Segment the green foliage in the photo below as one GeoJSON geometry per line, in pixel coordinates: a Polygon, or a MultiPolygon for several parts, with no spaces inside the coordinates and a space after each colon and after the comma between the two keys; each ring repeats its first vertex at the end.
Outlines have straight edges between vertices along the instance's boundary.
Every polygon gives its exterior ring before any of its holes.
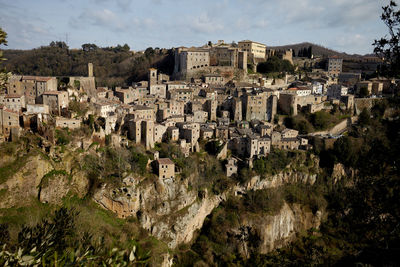
{"type": "Polygon", "coordinates": [[[7,225],[0,225],[0,238],[5,241],[4,245],[0,251],[0,264],[5,266],[10,265],[22,265],[37,266],[41,265],[60,266],[93,266],[97,265],[120,266],[129,266],[133,265],[137,266],[146,265],[150,258],[150,252],[142,250],[138,244],[134,244],[130,249],[124,249],[120,247],[107,248],[102,240],[98,242],[93,242],[92,235],[86,232],[81,236],[78,235],[76,223],[79,213],[73,209],[60,208],[56,210],[51,219],[44,219],[35,226],[23,226],[18,235],[18,245],[14,247],[9,244],[10,239],[7,225]]]}
{"type": "Polygon", "coordinates": [[[313,113],[311,116],[311,122],[315,129],[320,130],[324,130],[328,128],[329,128],[330,125],[332,125],[332,121],[331,117],[329,113],[325,111],[320,111],[313,113]]]}
{"type": "Polygon", "coordinates": [[[69,110],[74,112],[78,114],[76,115],[79,117],[84,117],[87,112],[89,108],[87,103],[82,103],[75,101],[70,101],[69,104],[69,110]]]}
{"type": "Polygon", "coordinates": [[[389,35],[382,38],[374,41],[374,52],[379,56],[385,59],[385,64],[383,69],[382,67],[382,73],[387,75],[394,76],[399,76],[400,72],[400,47],[399,43],[400,37],[400,11],[396,2],[391,0],[388,5],[384,6],[381,18],[385,25],[388,27],[389,35]]]}
{"type": "Polygon", "coordinates": [[[149,158],[144,154],[139,152],[139,153],[135,151],[132,151],[132,157],[131,155],[133,165],[133,169],[137,171],[139,174],[143,175],[146,173],[147,169],[147,165],[149,158]]]}
{"type": "Polygon", "coordinates": [[[0,184],[4,183],[6,181],[11,177],[19,170],[24,166],[30,154],[26,155],[25,155],[16,159],[11,162],[0,167],[0,184]]]}
{"type": "Polygon", "coordinates": [[[112,47],[96,48],[96,44],[84,44],[84,50],[68,50],[66,45],[62,42],[54,42],[54,44],[31,50],[5,50],[4,53],[9,60],[5,63],[6,68],[10,71],[16,74],[28,74],[43,76],[56,76],[60,77],[81,76],[87,76],[88,72],[87,67],[88,62],[92,62],[94,67],[94,72],[96,76],[96,84],[99,86],[106,86],[110,87],[117,86],[130,85],[134,81],[146,80],[148,67],[157,67],[161,72],[172,75],[174,62],[173,51],[161,50],[154,50],[154,53],[147,55],[137,54],[133,55],[128,45],[119,45],[112,47]]]}
{"type": "Polygon", "coordinates": [[[310,133],[314,131],[313,125],[304,117],[302,115],[298,115],[296,116],[292,116],[286,117],[284,121],[284,125],[288,128],[294,129],[299,131],[300,134],[306,134],[310,133]]]}
{"type": "Polygon", "coordinates": [[[206,143],[205,148],[208,153],[212,155],[218,155],[222,150],[224,146],[225,145],[218,140],[213,140],[206,143]]]}
{"type": "Polygon", "coordinates": [[[266,157],[260,158],[255,160],[253,164],[253,168],[256,173],[260,175],[272,175],[276,174],[282,170],[286,168],[286,167],[291,161],[293,155],[289,152],[275,149],[265,158],[266,157]]]}
{"type": "MultiPolygon", "coordinates": [[[[0,68],[0,92],[1,92],[6,88],[6,84],[8,79],[9,74],[5,71],[5,69],[0,68]]],[[[0,45],[7,45],[7,39],[6,41],[7,35],[7,33],[3,31],[3,30],[0,26],[0,45]]],[[[7,59],[3,57],[3,51],[0,51],[0,64],[3,64],[1,63],[7,59]]]]}
{"type": "Polygon", "coordinates": [[[370,94],[370,93],[367,87],[366,86],[362,86],[359,90],[359,94],[358,92],[359,97],[364,98],[369,96],[370,94]]]}
{"type": "Polygon", "coordinates": [[[44,188],[48,186],[49,180],[56,176],[65,176],[69,178],[70,178],[69,174],[64,170],[57,170],[53,169],[53,170],[45,174],[42,178],[40,183],[38,187],[40,188],[44,188]]]}
{"type": "Polygon", "coordinates": [[[70,133],[68,130],[69,129],[56,129],[55,134],[56,144],[59,145],[66,145],[70,143],[71,142],[71,138],[70,133]]]}
{"type": "Polygon", "coordinates": [[[176,262],[177,266],[200,266],[204,265],[213,266],[261,266],[267,262],[258,253],[262,241],[259,233],[256,227],[251,227],[247,222],[252,221],[264,223],[266,216],[276,215],[282,208],[285,200],[291,204],[297,203],[302,205],[305,210],[310,209],[315,212],[326,207],[326,201],[323,196],[324,190],[316,185],[310,185],[294,184],[275,188],[251,191],[241,196],[231,196],[210,214],[206,219],[202,229],[190,250],[182,247],[178,251],[176,257],[176,262]],[[246,258],[248,257],[251,259],[248,265],[246,258]],[[250,264],[256,259],[258,264],[250,264]]]}
{"type": "Polygon", "coordinates": [[[250,191],[246,194],[244,198],[244,203],[245,209],[251,212],[256,213],[261,213],[276,214],[280,210],[282,206],[284,201],[281,190],[277,189],[262,189],[264,190],[250,191]]]}
{"type": "Polygon", "coordinates": [[[286,60],[283,60],[275,56],[268,58],[267,61],[262,63],[258,64],[257,68],[257,72],[261,73],[286,72],[292,73],[294,72],[294,68],[290,61],[286,60]]]}

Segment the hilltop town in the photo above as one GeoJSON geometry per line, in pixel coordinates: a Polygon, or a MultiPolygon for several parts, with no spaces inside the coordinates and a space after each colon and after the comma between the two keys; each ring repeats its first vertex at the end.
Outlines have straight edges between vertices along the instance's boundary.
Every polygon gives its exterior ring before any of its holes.
{"type": "MultiPolygon", "coordinates": [[[[146,79],[109,87],[97,81],[96,72],[105,71],[91,62],[81,67],[88,71],[86,76],[35,76],[30,73],[10,74],[0,97],[0,240],[9,244],[2,247],[0,262],[51,264],[57,262],[100,265],[147,263],[156,266],[181,266],[226,264],[256,266],[270,261],[274,265],[283,265],[280,254],[274,254],[278,247],[286,255],[292,255],[292,245],[303,249],[322,245],[324,262],[338,262],[350,251],[323,239],[327,234],[358,230],[360,234],[345,236],[357,245],[346,245],[356,250],[358,242],[369,242],[362,227],[355,226],[360,216],[366,225],[371,222],[369,215],[346,213],[354,203],[363,203],[362,213],[376,208],[375,202],[361,202],[356,196],[364,199],[363,190],[375,190],[375,183],[386,184],[398,161],[398,109],[399,79],[383,78],[377,75],[384,61],[377,57],[364,56],[351,61],[336,55],[314,55],[311,47],[295,50],[270,48],[264,44],[248,40],[227,44],[223,40],[198,47],[179,47],[168,50],[174,64],[168,71],[148,67],[146,79]],[[19,242],[23,248],[14,250],[13,242],[19,242]],[[371,177],[378,182],[374,183],[358,177],[371,177]],[[337,221],[347,220],[347,224],[336,226],[337,221]]],[[[297,265],[314,261],[313,256],[308,256],[297,265]]],[[[383,209],[376,218],[385,218],[389,211],[383,209]]],[[[147,54],[135,51],[137,62],[147,54]]],[[[378,221],[369,231],[374,231],[384,223],[378,221]]],[[[391,187],[390,192],[382,195],[396,197],[391,187]]],[[[391,229],[391,221],[385,223],[385,229],[391,229]]]]}
{"type": "MultiPolygon", "coordinates": [[[[131,144],[142,144],[149,153],[153,153],[160,166],[158,173],[160,179],[174,177],[175,168],[171,159],[157,159],[156,143],[169,142],[177,143],[184,155],[201,151],[200,144],[217,141],[219,145],[218,159],[227,159],[226,172],[227,177],[237,173],[239,162],[251,168],[254,159],[268,156],[271,149],[296,150],[308,150],[313,147],[309,142],[309,135],[317,135],[288,127],[285,118],[296,116],[301,113],[314,114],[322,111],[327,113],[339,110],[344,121],[337,121],[338,125],[329,125],[334,131],[326,130],[316,134],[328,138],[342,134],[349,125],[356,122],[357,116],[368,103],[375,98],[393,93],[397,85],[395,80],[381,79],[361,80],[362,70],[354,72],[342,72],[343,59],[336,56],[321,59],[309,54],[304,57],[293,57],[293,50],[277,51],[257,42],[247,40],[227,45],[223,40],[200,47],[180,47],[174,49],[174,71],[171,77],[153,68],[148,69],[148,80],[134,82],[130,87],[96,87],[93,63],[88,63],[88,77],[44,77],[25,75],[12,75],[9,79],[6,91],[0,95],[0,125],[2,141],[13,141],[27,131],[38,133],[43,139],[43,148],[48,150],[58,142],[58,130],[74,130],[89,126],[92,132],[74,144],[78,148],[85,149],[95,142],[101,145],[124,146],[131,144]],[[296,64],[298,72],[280,72],[274,78],[257,73],[257,67],[272,58],[296,64]],[[320,68],[322,59],[326,62],[324,70],[320,68]],[[167,173],[161,169],[168,165],[167,173]],[[308,67],[306,72],[301,65],[308,67]]],[[[370,59],[378,68],[379,59],[370,59]]]]}

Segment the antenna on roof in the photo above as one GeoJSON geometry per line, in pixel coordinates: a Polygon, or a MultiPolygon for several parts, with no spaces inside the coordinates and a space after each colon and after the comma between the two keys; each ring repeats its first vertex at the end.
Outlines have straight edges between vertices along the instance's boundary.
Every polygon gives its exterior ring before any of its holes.
{"type": "Polygon", "coordinates": [[[68,33],[66,33],[66,43],[68,46],[68,33]]]}

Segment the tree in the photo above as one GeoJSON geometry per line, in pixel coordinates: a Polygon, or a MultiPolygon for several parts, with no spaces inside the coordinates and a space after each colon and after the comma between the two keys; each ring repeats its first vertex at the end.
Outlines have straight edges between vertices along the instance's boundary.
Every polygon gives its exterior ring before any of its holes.
{"type": "Polygon", "coordinates": [[[125,43],[122,48],[124,50],[122,51],[129,52],[130,50],[130,49],[129,45],[125,43]]]}
{"type": "Polygon", "coordinates": [[[286,60],[283,60],[275,56],[268,58],[266,62],[264,62],[260,63],[257,67],[257,72],[263,73],[280,72],[288,72],[293,73],[294,69],[294,68],[290,61],[286,60]]]}
{"type": "Polygon", "coordinates": [[[49,45],[50,47],[54,47],[63,49],[67,49],[69,48],[67,44],[65,42],[61,41],[52,41],[49,45]]]}
{"type": "Polygon", "coordinates": [[[359,92],[359,96],[363,98],[366,97],[368,97],[370,93],[369,92],[368,88],[364,86],[362,87],[361,87],[359,92]]]}
{"type": "Polygon", "coordinates": [[[387,65],[388,74],[395,76],[400,76],[400,47],[399,43],[400,39],[400,10],[396,7],[398,6],[394,1],[390,1],[389,5],[382,7],[383,11],[381,18],[384,23],[388,28],[389,32],[389,36],[385,36],[378,40],[375,40],[373,44],[374,48],[374,52],[379,56],[384,58],[387,65]]]}
{"type": "Polygon", "coordinates": [[[96,51],[98,48],[96,44],[93,44],[87,43],[82,45],[82,50],[86,52],[92,51],[96,51]]]}
{"type": "Polygon", "coordinates": [[[364,108],[360,114],[359,117],[359,121],[358,121],[361,126],[366,126],[370,124],[370,118],[371,116],[369,111],[365,108],[364,108]]]}
{"type": "MultiPolygon", "coordinates": [[[[8,78],[10,74],[5,71],[7,70],[3,69],[0,69],[0,92],[5,89],[5,86],[7,82],[8,78]]],[[[7,46],[7,42],[6,37],[7,39],[7,33],[2,30],[2,28],[0,28],[0,45],[4,45],[7,46]]],[[[3,56],[3,51],[0,51],[0,63],[5,60],[6,60],[3,56]]]]}

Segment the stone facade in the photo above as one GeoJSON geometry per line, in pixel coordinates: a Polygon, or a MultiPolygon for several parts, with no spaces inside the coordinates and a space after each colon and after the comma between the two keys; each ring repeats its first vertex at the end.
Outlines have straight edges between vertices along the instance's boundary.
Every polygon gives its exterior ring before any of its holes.
{"type": "Polygon", "coordinates": [[[157,160],[156,159],[156,164],[158,172],[159,179],[174,179],[175,177],[175,165],[171,159],[167,158],[161,158],[157,160]]]}

